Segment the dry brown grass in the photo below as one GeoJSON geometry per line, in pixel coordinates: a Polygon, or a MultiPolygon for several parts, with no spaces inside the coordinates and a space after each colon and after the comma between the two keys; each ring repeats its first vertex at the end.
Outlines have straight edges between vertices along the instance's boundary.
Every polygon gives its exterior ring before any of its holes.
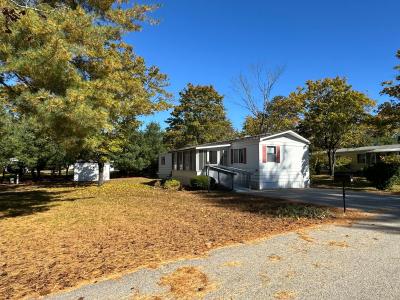
{"type": "Polygon", "coordinates": [[[227,267],[238,267],[242,265],[242,262],[238,261],[229,261],[224,263],[220,266],[227,267]]]}
{"type": "Polygon", "coordinates": [[[274,298],[277,299],[282,300],[286,300],[295,299],[296,294],[294,292],[290,291],[279,291],[274,294],[274,298]]]}
{"type": "Polygon", "coordinates": [[[284,201],[237,194],[216,192],[212,193],[180,191],[168,191],[150,186],[150,180],[142,178],[113,180],[101,187],[64,185],[46,186],[0,186],[0,298],[11,299],[43,295],[95,280],[107,278],[132,271],[140,267],[156,267],[159,263],[180,258],[202,255],[211,249],[234,243],[248,241],[317,224],[335,221],[331,218],[320,220],[302,218],[298,220],[289,218],[278,218],[274,213],[277,208],[288,204],[284,201]]]}
{"type": "Polygon", "coordinates": [[[281,261],[283,258],[281,256],[277,255],[272,255],[268,256],[268,259],[271,261],[281,261]]]}
{"type": "Polygon", "coordinates": [[[311,243],[315,242],[315,239],[313,238],[303,231],[298,231],[297,234],[299,238],[307,242],[311,243]]]}
{"type": "Polygon", "coordinates": [[[347,242],[345,241],[331,241],[327,244],[330,246],[342,248],[348,248],[349,246],[347,242]]]}
{"type": "Polygon", "coordinates": [[[160,285],[169,286],[170,292],[174,298],[181,299],[197,299],[201,298],[210,291],[213,289],[206,274],[202,272],[197,268],[192,266],[190,267],[182,267],[170,274],[162,277],[160,281],[160,285]]]}

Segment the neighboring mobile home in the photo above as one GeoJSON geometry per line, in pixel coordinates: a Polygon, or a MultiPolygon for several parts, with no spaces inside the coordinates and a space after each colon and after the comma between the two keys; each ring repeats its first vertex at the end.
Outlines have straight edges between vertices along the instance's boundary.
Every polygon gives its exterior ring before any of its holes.
{"type": "Polygon", "coordinates": [[[229,187],[242,187],[256,189],[281,188],[302,188],[309,187],[309,141],[293,131],[287,131],[275,134],[267,134],[256,136],[250,136],[231,140],[186,147],[170,151],[159,156],[159,178],[165,178],[170,177],[178,179],[184,184],[188,185],[191,178],[197,175],[208,173],[211,177],[215,178],[217,183],[229,187]]]}
{"type": "Polygon", "coordinates": [[[351,159],[350,166],[351,171],[360,171],[369,166],[373,165],[385,156],[390,155],[400,155],[400,144],[393,144],[389,145],[373,146],[369,146],[354,148],[345,148],[337,150],[336,155],[337,158],[343,157],[347,157],[351,159]]]}

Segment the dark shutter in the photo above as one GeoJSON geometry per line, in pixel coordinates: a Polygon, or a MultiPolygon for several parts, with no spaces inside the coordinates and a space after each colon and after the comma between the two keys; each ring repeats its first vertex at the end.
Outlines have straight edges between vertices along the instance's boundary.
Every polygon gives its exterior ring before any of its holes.
{"type": "Polygon", "coordinates": [[[279,163],[280,163],[280,147],[278,144],[276,147],[276,162],[279,163]]]}
{"type": "Polygon", "coordinates": [[[265,163],[267,162],[267,147],[266,145],[262,145],[262,162],[265,163]]]}
{"type": "Polygon", "coordinates": [[[243,163],[246,164],[247,162],[246,148],[244,148],[243,151],[243,163]]]}
{"type": "Polygon", "coordinates": [[[232,148],[231,150],[231,163],[232,165],[234,161],[233,158],[233,153],[234,155],[233,151],[234,152],[232,148]]]}

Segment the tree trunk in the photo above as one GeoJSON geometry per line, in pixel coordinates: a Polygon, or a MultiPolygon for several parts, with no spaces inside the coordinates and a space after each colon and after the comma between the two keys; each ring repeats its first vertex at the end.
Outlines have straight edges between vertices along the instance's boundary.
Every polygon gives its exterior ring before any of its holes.
{"type": "Polygon", "coordinates": [[[68,177],[69,173],[68,175],[69,169],[69,165],[66,165],[66,172],[65,177],[68,178],[68,177]]]}
{"type": "Polygon", "coordinates": [[[1,183],[4,183],[5,173],[5,168],[3,165],[2,170],[2,176],[1,183]]]}
{"type": "Polygon", "coordinates": [[[41,172],[40,168],[37,168],[37,179],[40,179],[41,177],[41,172]]]}
{"type": "Polygon", "coordinates": [[[19,181],[22,181],[23,180],[25,168],[24,167],[20,167],[19,170],[19,181]]]}
{"type": "Polygon", "coordinates": [[[335,152],[337,151],[329,149],[327,152],[328,155],[329,169],[330,176],[334,176],[335,160],[335,152]]]}
{"type": "Polygon", "coordinates": [[[60,165],[58,168],[58,176],[61,177],[62,169],[60,165]]]}
{"type": "Polygon", "coordinates": [[[99,162],[98,165],[99,172],[98,185],[99,186],[103,185],[104,181],[104,164],[103,162],[99,162]]]}

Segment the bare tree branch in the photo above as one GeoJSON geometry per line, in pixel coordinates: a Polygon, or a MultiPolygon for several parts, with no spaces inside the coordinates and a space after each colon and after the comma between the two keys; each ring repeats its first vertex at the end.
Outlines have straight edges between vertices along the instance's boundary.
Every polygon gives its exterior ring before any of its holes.
{"type": "Polygon", "coordinates": [[[265,119],[268,118],[268,110],[272,97],[273,90],[279,79],[284,71],[284,66],[277,67],[273,70],[268,70],[261,64],[257,64],[250,66],[250,80],[246,75],[241,74],[232,81],[232,88],[239,98],[243,105],[250,113],[255,118],[261,118],[259,131],[262,132],[268,131],[269,128],[265,128],[265,119]]]}

